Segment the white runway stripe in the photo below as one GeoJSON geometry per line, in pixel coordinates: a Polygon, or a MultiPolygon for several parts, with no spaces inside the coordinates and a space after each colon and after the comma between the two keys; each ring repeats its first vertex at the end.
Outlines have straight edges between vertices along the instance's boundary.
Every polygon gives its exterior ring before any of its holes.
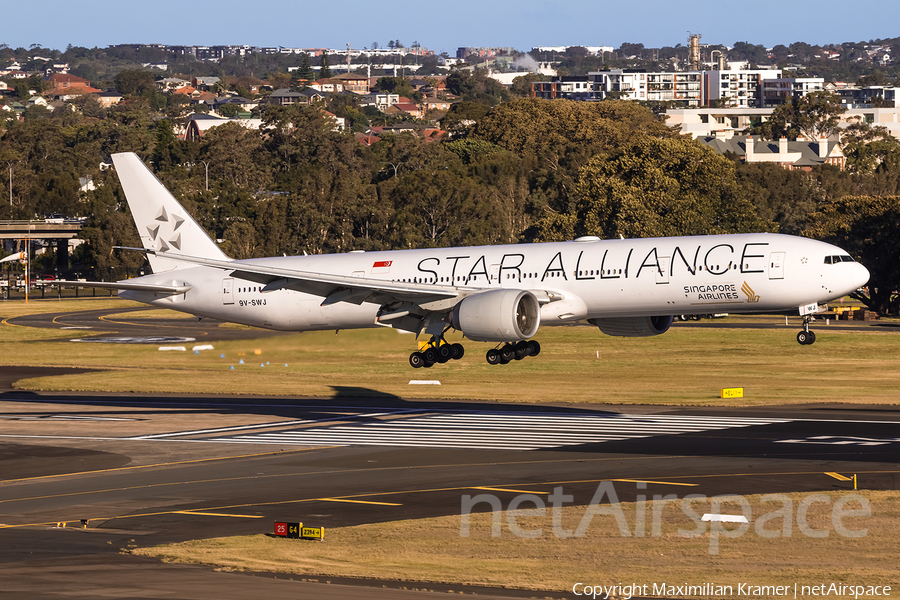
{"type": "Polygon", "coordinates": [[[303,428],[272,432],[251,433],[205,440],[220,442],[292,445],[356,445],[488,449],[530,450],[614,441],[781,423],[789,420],[730,417],[594,414],[577,415],[553,413],[506,414],[501,413],[461,413],[431,415],[365,423],[303,428]]]}

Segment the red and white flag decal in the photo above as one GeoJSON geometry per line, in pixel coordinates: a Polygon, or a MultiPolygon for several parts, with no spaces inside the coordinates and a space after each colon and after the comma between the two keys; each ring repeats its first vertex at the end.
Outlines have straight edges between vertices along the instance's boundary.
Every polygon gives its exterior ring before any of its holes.
{"type": "Polygon", "coordinates": [[[371,273],[375,274],[380,273],[388,273],[391,267],[392,261],[377,261],[373,263],[371,273]]]}

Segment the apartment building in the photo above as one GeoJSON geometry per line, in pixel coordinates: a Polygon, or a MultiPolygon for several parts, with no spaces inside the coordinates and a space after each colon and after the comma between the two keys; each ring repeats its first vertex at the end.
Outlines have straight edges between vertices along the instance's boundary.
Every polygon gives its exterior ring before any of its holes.
{"type": "Polygon", "coordinates": [[[597,101],[609,98],[650,101],[674,101],[686,107],[699,107],[721,104],[741,108],[756,107],[762,104],[762,82],[780,77],[780,70],[728,70],[669,72],[648,72],[633,70],[614,69],[606,71],[592,72],[580,77],[559,77],[550,82],[533,82],[532,87],[532,97],[545,98],[563,98],[586,101],[597,101]]]}
{"type": "Polygon", "coordinates": [[[791,100],[795,101],[801,97],[813,92],[825,90],[824,78],[817,77],[803,78],[790,78],[780,77],[763,81],[762,100],[760,107],[774,107],[791,100]]]}

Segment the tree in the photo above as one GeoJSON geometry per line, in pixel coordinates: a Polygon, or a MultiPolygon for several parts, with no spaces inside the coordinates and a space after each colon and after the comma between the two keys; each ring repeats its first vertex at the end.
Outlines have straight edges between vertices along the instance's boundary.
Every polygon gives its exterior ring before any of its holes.
{"type": "Polygon", "coordinates": [[[846,196],[824,205],[810,216],[808,229],[803,233],[808,236],[840,246],[861,262],[870,272],[870,280],[866,289],[850,294],[872,310],[882,315],[897,314],[900,309],[900,234],[900,196],[846,196]]]}
{"type": "Polygon", "coordinates": [[[827,91],[816,91],[786,102],[776,107],[769,120],[749,130],[753,134],[758,134],[769,139],[777,139],[781,137],[795,138],[801,135],[812,141],[835,134],[839,131],[840,116],[846,111],[841,104],[840,97],[827,91]]]}
{"type": "Polygon", "coordinates": [[[563,214],[549,214],[538,226],[545,241],[559,241],[582,235],[596,235],[607,238],[624,237],[651,237],[735,233],[774,230],[774,224],[760,219],[736,181],[734,163],[726,158],[694,141],[681,138],[662,139],[646,137],[608,156],[600,155],[591,159],[580,171],[576,188],[577,198],[573,210],[563,214]]]}
{"type": "Polygon", "coordinates": [[[327,79],[332,77],[331,70],[329,64],[328,53],[323,50],[320,60],[320,77],[323,79],[327,79]]]}
{"type": "Polygon", "coordinates": [[[156,91],[156,83],[154,75],[151,72],[143,70],[126,70],[121,71],[115,76],[114,81],[116,89],[121,95],[134,95],[149,96],[156,91]]]}
{"type": "Polygon", "coordinates": [[[300,56],[300,65],[297,72],[297,78],[300,83],[305,85],[315,80],[315,74],[311,66],[309,54],[303,52],[300,56]]]}

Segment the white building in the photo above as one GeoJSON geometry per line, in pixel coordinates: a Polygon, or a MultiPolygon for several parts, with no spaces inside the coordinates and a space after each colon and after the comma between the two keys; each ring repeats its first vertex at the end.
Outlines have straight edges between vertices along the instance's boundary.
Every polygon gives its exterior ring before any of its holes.
{"type": "MultiPolygon", "coordinates": [[[[670,126],[680,126],[682,134],[689,134],[693,139],[711,137],[726,139],[750,127],[766,121],[770,118],[774,108],[700,108],[674,109],[666,111],[666,124],[670,126]]],[[[839,127],[845,128],[854,123],[861,121],[872,125],[885,127],[894,137],[900,139],[900,108],[850,108],[841,116],[839,127]]]]}
{"type": "Polygon", "coordinates": [[[779,77],[772,79],[763,80],[762,101],[761,107],[773,107],[790,100],[796,100],[803,96],[816,91],[823,91],[825,84],[823,77],[798,78],[779,77]]]}

